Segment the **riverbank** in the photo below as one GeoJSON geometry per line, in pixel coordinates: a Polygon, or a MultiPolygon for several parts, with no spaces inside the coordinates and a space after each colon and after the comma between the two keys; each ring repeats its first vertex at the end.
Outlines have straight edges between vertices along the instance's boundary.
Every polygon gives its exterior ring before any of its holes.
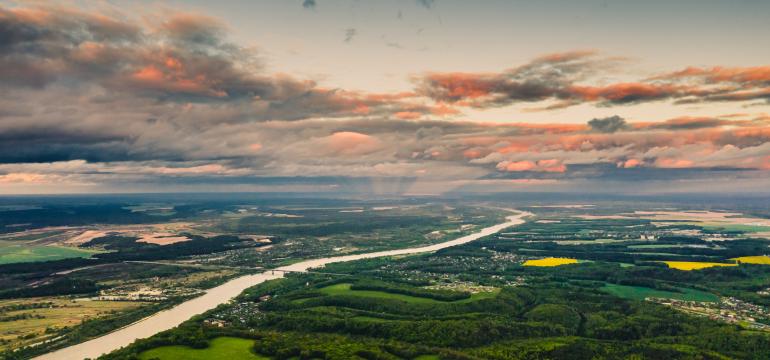
{"type": "Polygon", "coordinates": [[[219,305],[227,302],[248,288],[268,280],[276,279],[283,276],[283,271],[304,272],[311,268],[321,267],[329,263],[349,261],[379,257],[414,254],[437,251],[445,248],[464,244],[496,233],[506,228],[524,223],[524,218],[533,214],[510,209],[518,214],[506,217],[506,222],[485,228],[475,233],[442,243],[420,247],[384,251],[361,254],[315,259],[303,261],[258,274],[242,276],[210,289],[203,295],[180,304],[170,309],[162,311],[130,325],[99,337],[34,358],[38,360],[75,360],[89,358],[96,358],[103,354],[108,353],[128,345],[138,339],[146,338],[161,332],[175,327],[192,317],[212,309],[219,305]]]}

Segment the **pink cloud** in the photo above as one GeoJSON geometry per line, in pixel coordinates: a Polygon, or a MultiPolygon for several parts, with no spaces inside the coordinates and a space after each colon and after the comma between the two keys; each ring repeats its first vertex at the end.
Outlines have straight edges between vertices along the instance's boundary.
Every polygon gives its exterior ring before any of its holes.
{"type": "Polygon", "coordinates": [[[536,164],[534,162],[525,160],[526,161],[521,161],[511,162],[507,161],[503,162],[497,164],[497,169],[501,171],[513,172],[518,171],[528,171],[532,170],[536,168],[536,164]]]}
{"type": "Polygon", "coordinates": [[[381,148],[381,144],[379,140],[369,135],[361,133],[349,131],[343,131],[341,132],[337,132],[325,138],[325,142],[328,150],[335,154],[346,155],[361,155],[371,153],[381,148]]]}
{"type": "Polygon", "coordinates": [[[668,79],[691,78],[698,78],[711,83],[722,82],[745,83],[765,83],[770,82],[770,66],[742,67],[722,67],[719,66],[710,68],[689,67],[682,70],[654,77],[655,80],[668,79]]]}
{"type": "Polygon", "coordinates": [[[419,112],[409,111],[401,111],[395,113],[394,116],[399,119],[406,120],[418,119],[423,116],[423,114],[419,112]]]}
{"type": "Polygon", "coordinates": [[[633,158],[625,161],[620,164],[620,167],[627,168],[632,168],[637,167],[643,164],[643,162],[637,159],[633,159],[633,158]]]}
{"type": "Polygon", "coordinates": [[[205,165],[190,167],[166,167],[152,168],[152,170],[160,174],[169,175],[196,174],[219,174],[226,173],[227,169],[223,165],[217,164],[209,164],[205,165]]]}
{"type": "Polygon", "coordinates": [[[527,160],[517,161],[505,161],[498,163],[496,167],[499,171],[510,172],[532,171],[541,172],[562,172],[566,171],[566,167],[559,159],[545,159],[543,160],[531,161],[527,160]]]}
{"type": "Polygon", "coordinates": [[[693,161],[685,159],[664,158],[660,158],[656,160],[656,166],[662,168],[687,168],[692,167],[696,164],[693,161]]]}
{"type": "Polygon", "coordinates": [[[7,173],[9,174],[0,175],[0,183],[12,184],[13,183],[31,183],[35,184],[46,183],[50,181],[51,177],[45,174],[31,173],[7,173]]]}

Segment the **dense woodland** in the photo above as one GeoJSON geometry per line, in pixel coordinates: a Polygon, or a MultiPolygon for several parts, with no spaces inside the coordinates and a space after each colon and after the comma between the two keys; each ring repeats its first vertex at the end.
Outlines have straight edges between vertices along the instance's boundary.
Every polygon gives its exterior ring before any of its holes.
{"type": "MultiPolygon", "coordinates": [[[[443,359],[609,359],[625,358],[674,359],[766,358],[770,352],[770,339],[766,334],[744,331],[735,326],[694,317],[654,304],[617,298],[591,288],[556,282],[502,289],[495,297],[466,303],[440,301],[430,304],[418,304],[394,299],[322,294],[317,290],[342,281],[366,284],[373,280],[366,278],[325,280],[307,276],[281,280],[252,289],[241,297],[240,301],[256,302],[261,295],[272,294],[273,298],[259,306],[260,310],[243,323],[232,322],[224,329],[204,325],[203,319],[218,313],[228,314],[228,306],[223,306],[207,315],[189,321],[182,327],[139,342],[129,348],[110,355],[104,359],[133,359],[144,350],[162,345],[183,344],[193,347],[205,347],[209,339],[222,335],[256,338],[254,352],[280,359],[350,359],[411,359],[419,355],[431,354],[443,359]]],[[[374,287],[386,293],[402,293],[411,286],[403,283],[381,283],[374,287]]]]}

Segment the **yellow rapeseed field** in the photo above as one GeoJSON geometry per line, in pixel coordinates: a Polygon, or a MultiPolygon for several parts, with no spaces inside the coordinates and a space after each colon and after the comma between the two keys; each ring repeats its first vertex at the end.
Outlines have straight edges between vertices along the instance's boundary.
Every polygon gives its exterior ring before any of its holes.
{"type": "Polygon", "coordinates": [[[755,264],[759,264],[770,265],[770,257],[766,256],[762,255],[764,256],[749,256],[734,258],[730,260],[734,260],[740,262],[738,263],[755,264]]]}
{"type": "Polygon", "coordinates": [[[568,264],[573,264],[578,262],[578,259],[566,258],[556,258],[551,257],[547,258],[533,260],[528,260],[522,264],[525,266],[530,266],[549,267],[558,266],[568,264]]]}
{"type": "Polygon", "coordinates": [[[738,266],[734,263],[724,263],[702,262],[696,262],[674,261],[664,261],[668,266],[670,268],[687,271],[693,270],[697,270],[707,268],[719,266],[738,266]]]}

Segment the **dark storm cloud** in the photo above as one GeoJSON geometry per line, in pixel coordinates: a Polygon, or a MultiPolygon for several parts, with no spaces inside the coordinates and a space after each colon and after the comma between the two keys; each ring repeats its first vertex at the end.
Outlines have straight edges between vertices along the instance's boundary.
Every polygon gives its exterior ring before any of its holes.
{"type": "Polygon", "coordinates": [[[622,117],[615,115],[615,116],[604,118],[595,118],[587,122],[588,126],[594,131],[605,133],[611,133],[628,128],[628,124],[626,122],[622,117]]]}
{"type": "Polygon", "coordinates": [[[17,140],[0,144],[0,163],[46,163],[75,160],[85,160],[93,162],[134,161],[161,157],[163,156],[151,155],[140,156],[128,146],[122,146],[118,143],[107,142],[103,143],[47,143],[35,141],[27,141],[17,140]]]}

